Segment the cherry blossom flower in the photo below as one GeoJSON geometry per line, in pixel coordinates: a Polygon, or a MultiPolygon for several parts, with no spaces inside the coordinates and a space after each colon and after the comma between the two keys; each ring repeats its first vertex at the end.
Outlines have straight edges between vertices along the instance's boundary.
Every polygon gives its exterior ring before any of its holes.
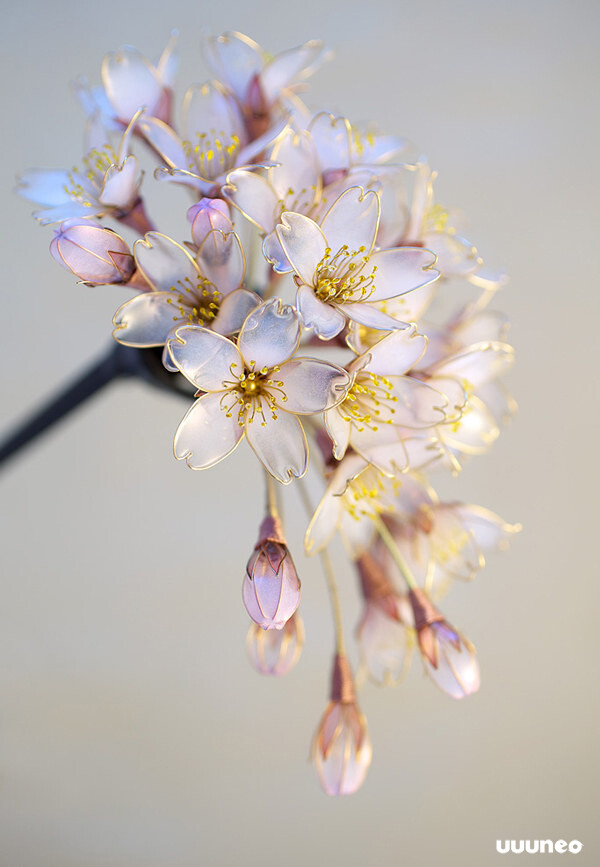
{"type": "Polygon", "coordinates": [[[276,231],[280,243],[295,273],[298,290],[296,301],[299,313],[306,327],[311,328],[323,339],[331,339],[341,331],[348,318],[372,328],[391,330],[405,326],[371,306],[371,302],[402,295],[436,279],[438,273],[433,267],[435,256],[422,248],[399,248],[373,251],[379,218],[380,208],[378,195],[372,191],[365,192],[361,187],[351,187],[336,200],[319,225],[306,216],[285,211],[276,231]]]}
{"type": "Polygon", "coordinates": [[[281,630],[297,609],[300,599],[300,582],[278,518],[268,515],[262,523],[257,544],[248,562],[242,589],[243,600],[249,615],[254,622],[265,630],[281,630]]]}
{"type": "Polygon", "coordinates": [[[298,415],[311,415],[325,411],[343,399],[349,380],[347,373],[335,365],[315,359],[293,357],[300,340],[300,324],[293,309],[276,298],[259,307],[246,318],[236,344],[213,331],[195,326],[181,326],[167,343],[173,363],[203,394],[190,409],[180,425],[175,437],[175,456],[194,469],[205,469],[217,463],[233,451],[245,435],[253,449],[268,471],[283,484],[289,484],[293,478],[303,476],[307,468],[308,455],[305,435],[298,415]]]}
{"type": "Polygon", "coordinates": [[[84,221],[73,219],[62,223],[59,228],[54,230],[54,236],[49,248],[53,258],[90,286],[126,282],[130,279],[135,269],[135,262],[127,244],[117,233],[91,220],[84,221]]]}
{"type": "MultiPolygon", "coordinates": [[[[258,295],[242,287],[245,269],[244,255],[238,237],[233,233],[225,234],[217,229],[208,233],[195,258],[184,247],[161,233],[151,232],[134,244],[134,255],[138,269],[144,277],[152,291],[141,293],[119,307],[113,319],[115,339],[125,345],[143,347],[164,345],[170,335],[178,326],[186,324],[202,326],[223,334],[231,334],[239,331],[248,313],[262,302],[258,295]]],[[[167,367],[173,369],[166,356],[167,367]]]]}
{"type": "Polygon", "coordinates": [[[301,653],[305,636],[303,622],[298,610],[286,621],[282,629],[264,629],[253,621],[249,628],[246,641],[247,652],[252,666],[261,674],[280,676],[286,675],[297,662],[301,653]]]}

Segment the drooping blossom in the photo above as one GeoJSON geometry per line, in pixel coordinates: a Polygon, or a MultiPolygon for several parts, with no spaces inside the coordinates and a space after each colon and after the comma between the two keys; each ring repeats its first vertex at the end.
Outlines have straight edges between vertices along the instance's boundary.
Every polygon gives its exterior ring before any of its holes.
{"type": "Polygon", "coordinates": [[[282,676],[288,673],[297,662],[301,653],[305,636],[303,622],[297,609],[294,614],[288,619],[282,629],[264,629],[253,621],[249,628],[246,641],[247,652],[252,665],[259,673],[274,676],[282,676]]]}
{"type": "Polygon", "coordinates": [[[214,465],[231,453],[245,435],[267,470],[283,484],[289,484],[294,477],[301,477],[306,472],[308,459],[306,439],[299,415],[313,415],[324,411],[342,400],[349,381],[347,373],[335,365],[312,358],[294,357],[300,338],[300,325],[294,310],[276,298],[259,307],[246,318],[236,344],[213,331],[195,326],[179,327],[167,344],[174,364],[203,394],[186,414],[175,436],[175,456],[194,469],[204,469],[214,465]]]}
{"type": "Polygon", "coordinates": [[[59,228],[54,230],[54,236],[50,245],[50,251],[54,259],[69,270],[82,281],[89,285],[97,285],[127,282],[131,277],[135,269],[134,258],[127,244],[122,237],[115,232],[94,221],[73,219],[62,223],[59,228]]]}
{"type": "Polygon", "coordinates": [[[257,543],[246,567],[246,573],[242,587],[242,595],[245,607],[252,620],[264,630],[281,630],[297,609],[300,599],[300,582],[278,518],[269,514],[262,522],[257,543]]]}

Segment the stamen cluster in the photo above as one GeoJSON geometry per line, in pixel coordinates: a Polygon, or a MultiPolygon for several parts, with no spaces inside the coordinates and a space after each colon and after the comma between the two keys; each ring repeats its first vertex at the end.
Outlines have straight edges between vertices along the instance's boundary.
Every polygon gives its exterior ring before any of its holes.
{"type": "Polygon", "coordinates": [[[176,41],[173,37],[156,64],[133,48],[123,48],[103,60],[101,88],[78,87],[88,130],[80,169],[24,172],[19,194],[37,203],[39,222],[56,224],[50,252],[87,285],[124,284],[133,293],[114,315],[114,338],[138,349],[161,347],[164,367],[195,385],[195,398],[174,434],[174,456],[196,471],[216,466],[246,438],[264,469],[267,508],[243,580],[242,598],[251,620],[247,643],[250,661],[261,674],[284,675],[297,663],[305,637],[300,612],[300,583],[277,509],[284,485],[299,484],[309,468],[320,480],[323,495],[316,508],[307,502],[306,553],[321,555],[331,597],[335,636],[330,699],[313,742],[313,760],[327,794],[351,794],[362,784],[371,760],[371,745],[346,647],[342,615],[327,546],[338,532],[343,539],[365,607],[356,632],[361,674],[382,685],[404,679],[415,647],[432,682],[458,700],[479,689],[479,669],[473,645],[448,623],[437,605],[455,580],[471,580],[484,565],[487,552],[502,548],[519,528],[480,506],[440,501],[428,478],[437,471],[458,474],[465,460],[488,451],[515,408],[500,379],[514,361],[505,318],[489,308],[506,277],[486,267],[473,244],[459,233],[456,213],[434,201],[435,171],[402,139],[304,105],[296,93],[323,58],[323,44],[313,41],[273,57],[242,33],[227,33],[204,42],[210,79],[187,90],[181,119],[173,115],[176,41]],[[174,199],[184,185],[195,201],[188,211],[189,238],[171,239],[154,225],[147,202],[154,182],[139,170],[139,152],[145,149],[157,162],[154,180],[171,184],[174,199]],[[451,315],[436,314],[436,293],[442,285],[446,301],[455,299],[451,315]],[[262,259],[262,278],[248,282],[246,262],[262,259]]]}

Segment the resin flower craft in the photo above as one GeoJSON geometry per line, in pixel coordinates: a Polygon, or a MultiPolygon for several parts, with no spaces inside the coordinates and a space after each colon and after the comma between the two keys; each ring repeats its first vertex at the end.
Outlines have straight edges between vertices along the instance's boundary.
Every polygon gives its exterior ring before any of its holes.
{"type": "MultiPolygon", "coordinates": [[[[117,284],[131,294],[114,313],[112,362],[68,393],[88,395],[112,376],[126,371],[179,393],[190,403],[182,420],[173,419],[175,458],[197,471],[213,469],[245,440],[264,470],[266,510],[242,580],[242,600],[250,619],[246,648],[252,666],[263,675],[284,676],[298,663],[304,641],[300,580],[278,506],[287,486],[298,487],[306,509],[305,553],[320,557],[331,601],[333,632],[329,702],[313,739],[312,758],[323,789],[330,795],[353,794],[364,781],[374,753],[357,689],[368,679],[381,686],[403,682],[417,653],[429,680],[449,697],[461,700],[478,691],[481,676],[474,647],[437,607],[456,581],[470,581],[483,569],[488,552],[504,549],[518,528],[482,506],[440,499],[430,480],[435,473],[457,475],[465,461],[490,449],[516,408],[501,379],[514,362],[505,316],[489,308],[506,277],[488,268],[463,230],[460,215],[434,201],[435,171],[404,138],[336,116],[298,95],[327,54],[317,40],[271,56],[246,35],[228,33],[204,40],[209,79],[186,89],[180,126],[174,110],[177,49],[174,35],[156,64],[129,46],[106,55],[98,88],[80,79],[75,87],[86,116],[82,167],[71,170],[30,169],[21,176],[18,193],[38,205],[34,215],[42,225],[54,224],[50,248],[53,258],[89,287],[117,284]],[[350,561],[341,576],[351,576],[365,605],[357,629],[354,666],[328,545],[339,534],[350,561]],[[175,203],[186,194],[187,238],[164,233],[151,200],[154,185],[165,180],[175,203]],[[141,159],[153,159],[154,177],[140,170],[141,159]],[[304,476],[321,499],[313,503],[304,476]],[[441,294],[446,310],[436,309],[441,294]]],[[[5,458],[56,418],[55,410],[28,425],[0,450],[5,458]]]]}

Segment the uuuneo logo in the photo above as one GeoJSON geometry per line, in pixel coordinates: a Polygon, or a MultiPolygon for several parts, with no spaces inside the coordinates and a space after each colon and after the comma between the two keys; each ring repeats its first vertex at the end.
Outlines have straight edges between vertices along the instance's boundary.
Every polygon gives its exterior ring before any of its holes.
{"type": "Polygon", "coordinates": [[[554,843],[550,840],[544,840],[524,841],[506,840],[504,841],[496,840],[496,851],[501,854],[506,854],[510,852],[517,854],[526,853],[530,854],[559,853],[563,853],[568,852],[572,854],[578,854],[583,849],[583,845],[579,840],[574,840],[568,843],[564,840],[559,840],[554,843]]]}

